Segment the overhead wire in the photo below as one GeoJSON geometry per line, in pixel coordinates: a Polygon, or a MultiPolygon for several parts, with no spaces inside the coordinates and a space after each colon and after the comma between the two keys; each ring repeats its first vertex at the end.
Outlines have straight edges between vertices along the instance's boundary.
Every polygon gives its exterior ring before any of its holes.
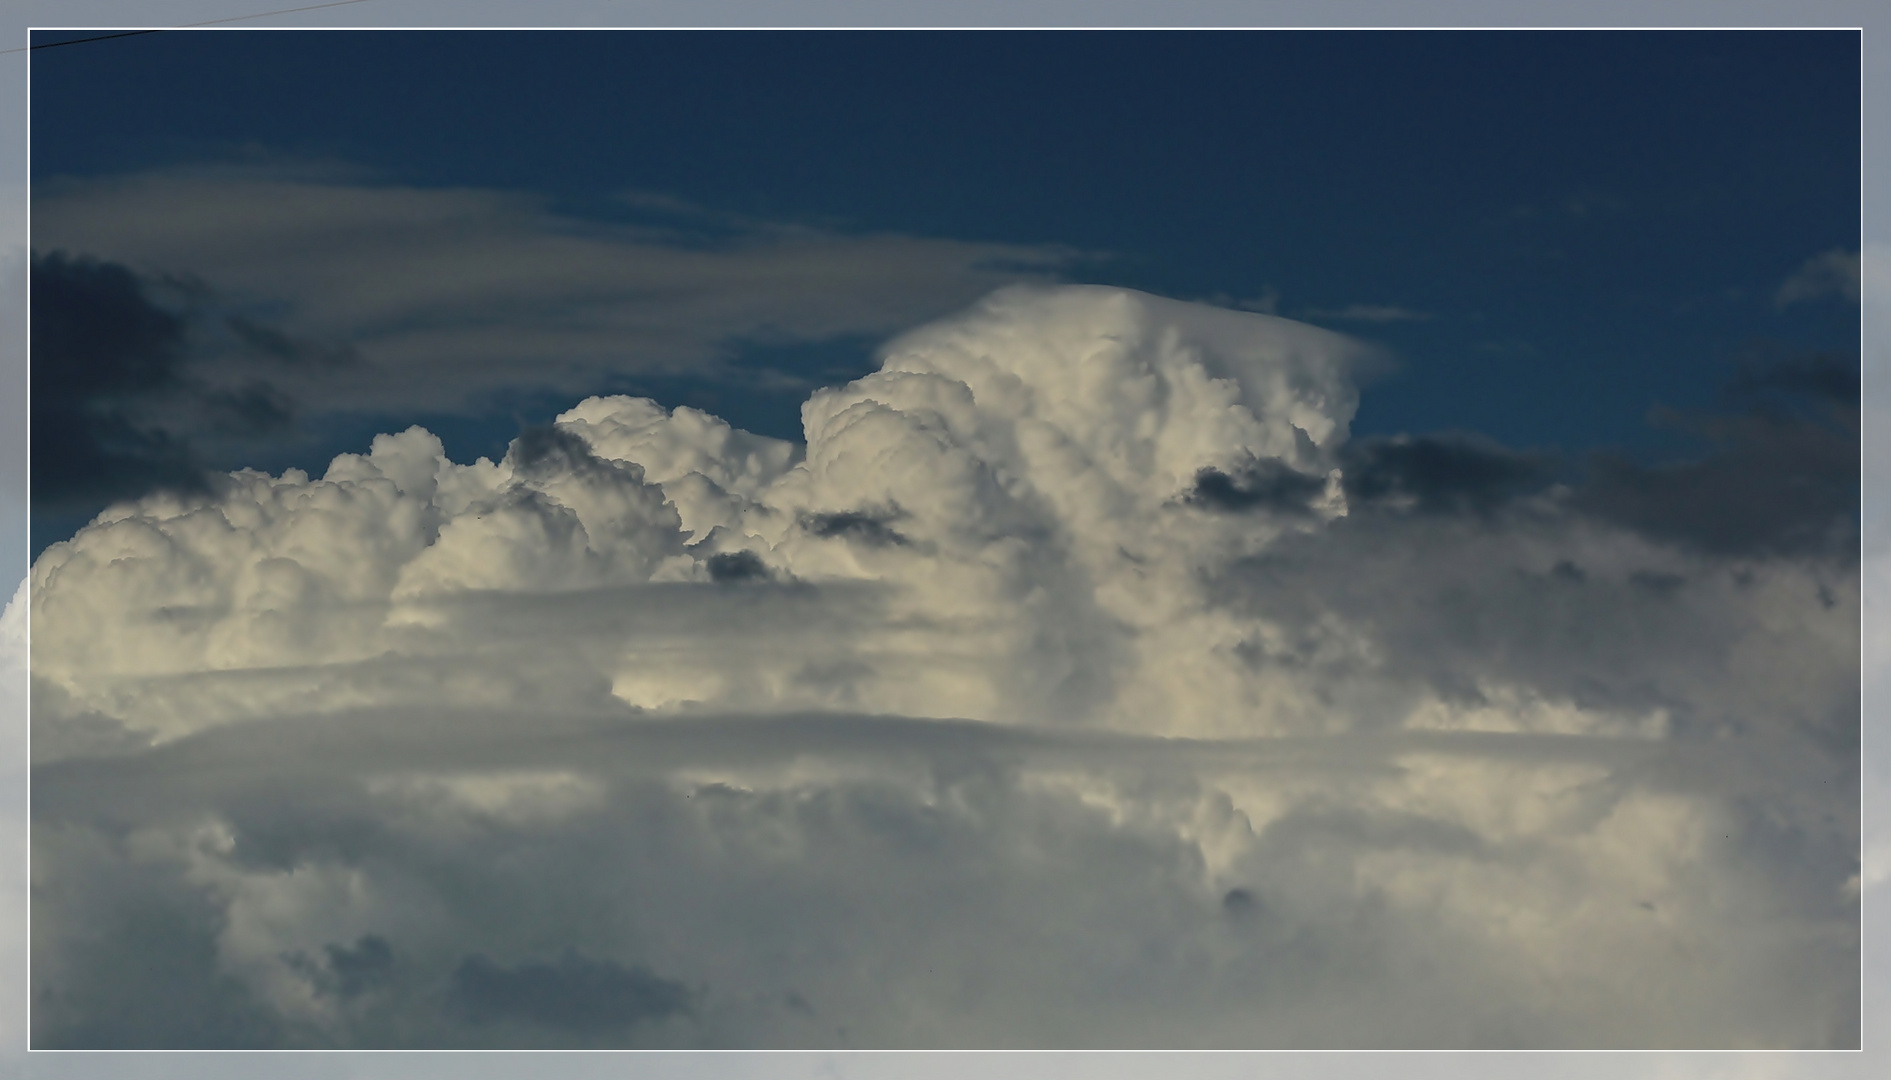
{"type": "MultiPolygon", "coordinates": [[[[33,50],[64,46],[131,36],[161,32],[155,29],[147,29],[85,38],[39,44],[28,46],[27,50],[33,50]]],[[[23,51],[18,49],[5,51],[23,51]]]]}
{"type": "Polygon", "coordinates": [[[163,30],[193,28],[261,18],[284,14],[363,3],[368,0],[334,0],[332,2],[185,24],[172,27],[127,31],[84,38],[38,44],[2,50],[0,53],[28,51],[162,32],[163,30]]]}

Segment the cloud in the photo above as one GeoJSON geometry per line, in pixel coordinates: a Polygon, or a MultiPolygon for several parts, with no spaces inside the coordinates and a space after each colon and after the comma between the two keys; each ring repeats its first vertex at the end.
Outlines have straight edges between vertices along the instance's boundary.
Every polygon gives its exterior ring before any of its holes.
{"type": "Polygon", "coordinates": [[[370,934],[362,936],[352,947],[329,943],[323,947],[324,959],[318,963],[297,954],[294,960],[306,963],[315,973],[323,990],[345,997],[355,997],[386,981],[395,959],[391,947],[383,938],[370,934]]]}
{"type": "Polygon", "coordinates": [[[96,510],[100,505],[160,490],[203,493],[216,481],[210,461],[230,458],[293,435],[301,407],[277,385],[304,377],[311,366],[329,374],[352,361],[346,353],[299,340],[262,323],[216,312],[217,299],[200,284],[138,274],[120,264],[53,251],[34,254],[31,261],[33,501],[38,511],[54,514],[96,510]]]}
{"type": "MultiPolygon", "coordinates": [[[[0,516],[15,507],[25,508],[29,486],[28,395],[15,391],[0,398],[0,457],[0,516]]],[[[6,231],[7,240],[0,244],[0,324],[12,327],[26,327],[30,309],[30,253],[24,241],[26,230],[22,227],[6,231]]],[[[0,377],[13,387],[26,387],[30,369],[26,334],[17,332],[0,336],[0,377]]],[[[0,216],[10,217],[25,207],[24,185],[0,184],[0,216]]],[[[24,213],[19,213],[16,223],[24,226],[24,213]]],[[[8,521],[0,529],[16,528],[8,521]]]]}
{"type": "Polygon", "coordinates": [[[1646,466],[1606,452],[1591,459],[1589,481],[1574,497],[1586,512],[1671,541],[1735,556],[1787,553],[1848,561],[1857,558],[1860,522],[1860,437],[1862,374],[1858,356],[1831,350],[1794,350],[1768,342],[1754,342],[1720,395],[1726,412],[1691,415],[1656,409],[1651,422],[1693,436],[1702,449],[1692,457],[1646,466]]]}
{"type": "Polygon", "coordinates": [[[316,411],[479,410],[502,391],[533,390],[575,394],[633,378],[682,375],[757,378],[723,366],[743,346],[876,337],[950,311],[1006,282],[1051,278],[1077,255],[1065,249],[833,231],[649,206],[649,199],[627,201],[624,221],[585,219],[557,213],[533,197],[490,189],[404,187],[343,166],[177,168],[101,179],[55,179],[36,184],[33,212],[35,243],[124,264],[144,273],[191,278],[214,290],[231,316],[229,329],[254,347],[314,359],[338,355],[360,360],[347,380],[315,370],[277,382],[285,393],[316,411]],[[301,345],[277,339],[290,330],[301,345]]]}
{"type": "Polygon", "coordinates": [[[1731,555],[1790,553],[1856,554],[1859,464],[1855,406],[1847,427],[1762,412],[1733,417],[1671,418],[1673,423],[1719,445],[1719,451],[1690,461],[1644,466],[1606,454],[1593,462],[1596,479],[1578,497],[1587,512],[1678,542],[1731,555]]]}
{"type": "MultiPolygon", "coordinates": [[[[0,778],[13,812],[0,819],[0,843],[8,857],[0,874],[0,924],[24,929],[30,919],[28,866],[30,854],[26,808],[28,783],[27,714],[29,647],[28,619],[29,589],[23,578],[0,613],[0,721],[0,759],[8,763],[0,778]]],[[[0,1000],[0,1016],[7,1019],[0,1027],[0,1046],[23,1051],[28,1044],[27,1015],[30,1000],[25,978],[15,979],[0,1000]]],[[[0,942],[0,967],[25,974],[29,966],[27,935],[17,931],[0,942]]]]}
{"type": "Polygon", "coordinates": [[[1859,356],[1835,350],[1791,351],[1761,344],[1753,349],[1754,355],[1745,361],[1729,388],[1731,396],[1764,399],[1769,395],[1797,396],[1820,401],[1834,407],[1857,407],[1861,397],[1861,368],[1859,356]]]}
{"type": "Polygon", "coordinates": [[[183,321],[149,302],[134,275],[121,266],[53,254],[32,260],[32,317],[34,325],[34,432],[37,437],[33,485],[36,501],[51,505],[74,498],[113,498],[141,495],[155,487],[202,488],[201,469],[184,443],[163,431],[140,423],[131,411],[140,400],[178,390],[184,338],[183,321]]]}
{"type": "Polygon", "coordinates": [[[1328,494],[1329,485],[1327,477],[1300,472],[1274,459],[1255,462],[1237,470],[1234,475],[1212,468],[1200,470],[1188,499],[1195,504],[1233,511],[1244,511],[1265,509],[1288,514],[1312,513],[1328,494]]]}
{"type": "Polygon", "coordinates": [[[1340,309],[1317,309],[1306,312],[1306,316],[1311,319],[1376,323],[1430,321],[1435,317],[1431,314],[1393,305],[1379,305],[1354,303],[1340,309]]]}
{"type": "Polygon", "coordinates": [[[450,996],[476,1026],[516,1021],[577,1032],[613,1032],[643,1021],[656,1020],[689,1012],[689,988],[635,966],[627,968],[611,961],[592,961],[569,951],[555,962],[527,961],[513,967],[500,966],[481,954],[469,955],[453,972],[450,996]]]}
{"type": "Polygon", "coordinates": [[[1840,248],[1822,253],[1809,259],[1780,286],[1774,296],[1774,305],[1779,308],[1828,296],[1836,296],[1855,305],[1860,301],[1861,254],[1840,248]]]}
{"type": "Polygon", "coordinates": [[[1509,450],[1489,440],[1466,434],[1384,437],[1349,446],[1343,456],[1346,495],[1351,499],[1395,505],[1423,512],[1458,513],[1489,510],[1536,486],[1546,477],[1548,462],[1540,456],[1509,450]]]}
{"type": "Polygon", "coordinates": [[[28,666],[30,641],[27,610],[29,602],[29,579],[22,579],[0,614],[0,671],[10,677],[25,674],[28,666]]]}
{"type": "Polygon", "coordinates": [[[1200,299],[1202,303],[1271,315],[1279,315],[1281,295],[1278,288],[1270,284],[1265,285],[1258,296],[1242,298],[1224,292],[1216,293],[1200,299]]]}
{"type": "Polygon", "coordinates": [[[908,540],[891,525],[903,515],[894,507],[877,513],[865,511],[849,511],[808,515],[802,522],[803,527],[813,535],[823,538],[845,538],[872,546],[892,544],[905,544],[908,540]]]}
{"type": "Polygon", "coordinates": [[[1709,544],[1566,487],[1541,486],[1539,460],[1462,435],[1346,443],[1363,346],[1304,324],[1107,289],[1015,287],[888,342],[877,373],[808,398],[801,444],[744,433],[704,413],[623,396],[589,397],[494,460],[455,463],[418,427],[337,458],[324,475],[237,473],[210,492],[128,502],[46,552],[33,567],[35,1044],[326,1047],[1830,1047],[1858,1042],[1858,565],[1801,544],[1709,544]]]}

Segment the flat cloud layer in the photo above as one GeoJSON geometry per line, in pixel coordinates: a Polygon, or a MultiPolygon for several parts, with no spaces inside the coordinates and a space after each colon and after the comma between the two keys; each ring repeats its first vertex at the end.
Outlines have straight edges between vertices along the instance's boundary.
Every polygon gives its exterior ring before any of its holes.
{"type": "Polygon", "coordinates": [[[1358,345],[1310,326],[1106,289],[1017,287],[888,344],[881,371],[805,403],[805,446],[741,432],[706,414],[627,397],[591,398],[517,440],[503,462],[454,463],[417,427],[335,460],[324,478],[237,472],[208,494],[120,504],[33,568],[35,1046],[383,1047],[1828,1047],[1858,1044],[1858,560],[1814,545],[1713,547],[1603,511],[1567,488],[1521,489],[1532,463],[1471,441],[1346,446],[1358,345]]]}
{"type": "Polygon", "coordinates": [[[231,356],[198,360],[199,376],[213,382],[255,377],[256,364],[237,363],[244,351],[279,361],[263,368],[273,389],[313,412],[488,408],[495,394],[523,389],[576,394],[613,379],[713,372],[741,344],[793,344],[888,333],[952,310],[1007,282],[1045,279],[1075,257],[1068,249],[880,234],[858,235],[732,217],[648,196],[625,196],[615,224],[557,212],[535,197],[481,188],[423,188],[384,182],[342,166],[249,165],[152,171],[102,179],[53,179],[37,185],[33,214],[35,248],[111,260],[227,316],[231,356]],[[333,377],[338,362],[350,364],[346,379],[333,377]]]}

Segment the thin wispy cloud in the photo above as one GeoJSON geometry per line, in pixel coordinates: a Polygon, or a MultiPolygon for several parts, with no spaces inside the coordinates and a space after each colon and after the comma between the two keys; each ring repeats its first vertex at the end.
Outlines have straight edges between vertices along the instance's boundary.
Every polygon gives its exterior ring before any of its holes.
{"type": "Polygon", "coordinates": [[[1354,303],[1338,309],[1311,309],[1303,313],[1306,318],[1324,321],[1375,323],[1418,322],[1430,321],[1436,317],[1429,313],[1395,305],[1366,304],[1354,303]]]}
{"type": "Polygon", "coordinates": [[[524,194],[475,188],[420,188],[379,180],[356,169],[330,165],[171,169],[100,179],[41,182],[34,195],[36,248],[118,263],[147,278],[189,278],[227,312],[357,354],[362,364],[346,378],[281,379],[283,389],[312,409],[452,410],[489,405],[493,393],[526,389],[578,392],[616,376],[714,375],[741,346],[882,335],[951,310],[1005,282],[1051,278],[1077,256],[1066,248],[969,242],[885,233],[845,233],[716,215],[672,199],[625,197],[635,208],[663,211],[654,223],[576,219],[524,194]]]}
{"type": "Polygon", "coordinates": [[[1860,252],[1835,249],[1810,258],[1779,286],[1773,297],[1775,306],[1781,308],[1830,296],[1855,304],[1860,301],[1860,279],[1861,263],[1860,252]]]}

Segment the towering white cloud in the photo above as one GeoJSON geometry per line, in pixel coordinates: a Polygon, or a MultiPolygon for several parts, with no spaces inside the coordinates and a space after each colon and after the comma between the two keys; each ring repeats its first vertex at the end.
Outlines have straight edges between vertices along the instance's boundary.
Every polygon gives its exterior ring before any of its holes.
{"type": "MultiPolygon", "coordinates": [[[[209,711],[199,701],[207,674],[357,664],[435,647],[462,628],[435,609],[471,593],[541,594],[758,577],[785,584],[856,585],[875,595],[888,636],[835,649],[827,678],[810,676],[805,647],[732,665],[728,651],[650,663],[634,648],[602,670],[631,705],[829,706],[1025,723],[1088,718],[1132,730],[1269,730],[1267,718],[1224,716],[1239,675],[1212,670],[1230,629],[1205,601],[1202,572],[1263,548],[1270,536],[1345,512],[1330,458],[1355,406],[1346,366],[1356,347],[1310,327],[1108,289],[1002,291],[972,312],[894,341],[880,372],[806,403],[807,448],[736,431],[711,416],[631,398],[591,399],[520,440],[502,463],[453,464],[424,430],[377,438],[369,454],[339,456],[323,478],[236,473],[215,500],[156,500],[118,507],[40,560],[33,573],[42,634],[36,673],[72,704],[166,739],[249,711],[241,691],[209,711]],[[1259,462],[1280,463],[1319,489],[1317,514],[1231,517],[1190,502],[1203,470],[1235,472],[1259,462]],[[1186,682],[1220,678],[1226,693],[1186,682]],[[707,689],[673,697],[693,677],[707,689]]],[[[306,703],[363,703],[345,677],[306,703]]]]}
{"type": "Polygon", "coordinates": [[[1313,327],[1114,290],[1015,288],[888,344],[880,371],[805,403],[805,446],[740,432],[706,414],[628,398],[592,398],[516,442],[503,462],[454,463],[418,428],[336,459],[323,478],[237,473],[212,498],[116,506],[33,567],[38,1033],[42,1045],[601,1045],[1828,1046],[1856,1039],[1856,566],[1812,556],[1734,559],[1682,549],[1588,517],[1558,488],[1492,511],[1436,514],[1348,502],[1341,465],[1361,347],[1313,327]]]}

